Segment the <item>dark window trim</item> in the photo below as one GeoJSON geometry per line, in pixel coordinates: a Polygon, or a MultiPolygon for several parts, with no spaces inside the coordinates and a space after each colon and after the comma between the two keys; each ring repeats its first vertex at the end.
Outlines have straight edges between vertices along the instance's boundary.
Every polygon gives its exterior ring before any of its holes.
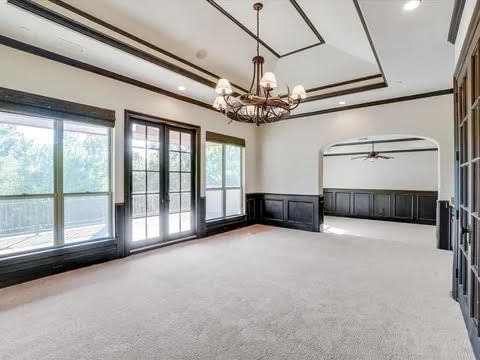
{"type": "Polygon", "coordinates": [[[115,125],[115,111],[48,97],[25,92],[6,88],[0,87],[0,111],[33,116],[47,117],[62,120],[81,122],[113,128],[115,125]]]}
{"type": "Polygon", "coordinates": [[[245,147],[245,139],[235,137],[218,133],[207,131],[206,134],[206,141],[211,142],[215,142],[219,143],[235,145],[245,147]]]}

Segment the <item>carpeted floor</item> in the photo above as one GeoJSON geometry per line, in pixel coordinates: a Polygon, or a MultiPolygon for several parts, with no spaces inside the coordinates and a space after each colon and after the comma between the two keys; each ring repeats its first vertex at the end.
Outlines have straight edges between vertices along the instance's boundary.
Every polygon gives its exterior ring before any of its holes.
{"type": "Polygon", "coordinates": [[[270,360],[331,359],[345,360],[410,359],[460,360],[473,358],[459,306],[450,298],[451,253],[434,249],[433,227],[358,220],[352,228],[352,220],[327,217],[327,224],[334,233],[319,234],[258,225],[205,239],[174,246],[0,290],[0,359],[166,359],[226,359],[270,360]],[[375,226],[380,226],[384,230],[375,232],[375,226]]]}

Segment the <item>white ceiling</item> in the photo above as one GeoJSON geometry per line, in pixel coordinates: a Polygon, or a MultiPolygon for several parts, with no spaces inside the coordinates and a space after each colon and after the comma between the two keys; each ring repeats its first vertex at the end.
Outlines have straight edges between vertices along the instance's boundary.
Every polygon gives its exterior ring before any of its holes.
{"type": "MultiPolygon", "coordinates": [[[[251,78],[251,59],[255,54],[255,40],[206,0],[184,0],[180,1],[160,0],[65,0],[70,4],[209,71],[229,79],[242,87],[248,88],[251,78]],[[207,54],[205,58],[197,57],[199,50],[207,54]]],[[[359,103],[450,88],[454,57],[454,46],[447,42],[447,33],[454,0],[424,0],[418,9],[410,13],[403,12],[404,0],[358,0],[389,87],[301,104],[296,113],[302,113],[336,107],[341,99],[350,105],[359,103]]],[[[292,86],[302,82],[306,89],[381,73],[352,0],[297,0],[298,4],[327,43],[294,54],[279,58],[263,47],[260,53],[266,58],[265,71],[274,71],[280,82],[292,86]]],[[[0,0],[0,34],[137,79],[156,86],[208,103],[213,102],[214,92],[210,87],[107,45],[0,0]],[[178,92],[178,85],[186,86],[186,92],[178,92]]],[[[318,39],[288,0],[265,0],[261,16],[261,39],[277,52],[283,54],[317,43],[318,39]]],[[[255,13],[251,6],[255,1],[216,0],[218,4],[255,33],[255,13]]],[[[67,11],[69,17],[125,42],[125,38],[67,11]]],[[[35,1],[54,9],[59,9],[47,0],[35,1]]],[[[140,44],[131,44],[146,51],[140,44]]],[[[156,56],[165,58],[163,54],[155,53],[156,56]]]]}

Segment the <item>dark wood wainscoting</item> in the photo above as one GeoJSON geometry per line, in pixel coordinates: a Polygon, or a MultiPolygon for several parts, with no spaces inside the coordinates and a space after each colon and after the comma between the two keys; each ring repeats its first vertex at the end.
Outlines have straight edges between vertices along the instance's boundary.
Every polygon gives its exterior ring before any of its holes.
{"type": "Polygon", "coordinates": [[[325,213],[327,215],[352,217],[405,222],[436,225],[436,218],[438,193],[433,191],[386,190],[358,189],[336,189],[328,188],[324,189],[325,213]]]}
{"type": "Polygon", "coordinates": [[[301,195],[279,194],[253,193],[255,194],[247,194],[246,200],[247,220],[248,224],[258,223],[309,231],[320,232],[323,224],[323,195],[301,195]]]}

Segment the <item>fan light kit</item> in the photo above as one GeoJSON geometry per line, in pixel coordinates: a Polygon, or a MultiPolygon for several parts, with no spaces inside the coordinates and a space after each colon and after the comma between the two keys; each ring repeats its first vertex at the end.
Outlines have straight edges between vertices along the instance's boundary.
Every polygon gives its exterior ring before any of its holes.
{"type": "Polygon", "coordinates": [[[277,121],[287,118],[293,109],[297,108],[301,101],[307,97],[306,91],[302,85],[298,85],[293,88],[291,93],[288,88],[288,94],[285,98],[281,98],[273,93],[278,86],[276,75],[272,72],[264,72],[264,59],[259,53],[259,12],[263,7],[263,3],[255,3],[253,7],[257,14],[257,51],[256,55],[253,59],[253,76],[250,88],[247,94],[235,96],[229,81],[224,78],[220,79],[215,89],[217,96],[213,104],[214,108],[225,113],[229,119],[241,122],[252,123],[258,125],[277,121]]]}

